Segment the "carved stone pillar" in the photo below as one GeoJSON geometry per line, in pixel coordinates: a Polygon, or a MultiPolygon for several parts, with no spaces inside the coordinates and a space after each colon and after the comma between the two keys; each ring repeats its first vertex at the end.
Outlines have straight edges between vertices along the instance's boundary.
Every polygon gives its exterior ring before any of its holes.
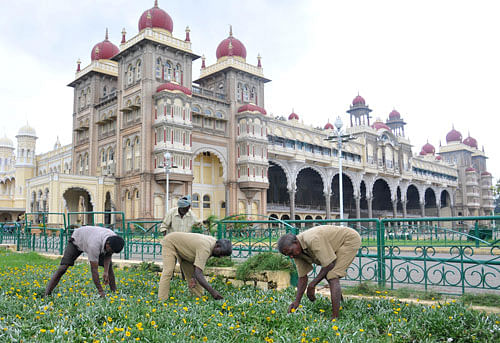
{"type": "Polygon", "coordinates": [[[369,198],[367,198],[368,212],[368,218],[373,218],[372,205],[373,198],[371,197],[369,198]]]}
{"type": "MultiPolygon", "coordinates": [[[[359,219],[360,219],[360,196],[355,196],[354,199],[355,199],[356,213],[356,218],[359,219]]],[[[359,228],[360,230],[361,224],[359,221],[357,224],[358,230],[359,228]]]]}
{"type": "Polygon", "coordinates": [[[455,207],[451,205],[450,208],[451,212],[451,216],[454,217],[455,217],[455,207]]]}
{"type": "Polygon", "coordinates": [[[331,217],[331,194],[327,193],[324,193],[325,200],[326,206],[326,219],[330,219],[331,217]]]}
{"type": "Polygon", "coordinates": [[[425,202],[420,202],[421,214],[422,217],[425,217],[425,202]]]}
{"type": "Polygon", "coordinates": [[[441,217],[441,209],[440,204],[437,204],[437,216],[440,217],[441,217]]]}
{"type": "Polygon", "coordinates": [[[291,190],[290,192],[289,190],[290,206],[290,219],[293,220],[295,219],[295,196],[296,192],[295,190],[291,190]]]}
{"type": "Polygon", "coordinates": [[[403,217],[403,218],[407,218],[407,201],[405,200],[406,201],[402,201],[403,217]]]}
{"type": "Polygon", "coordinates": [[[393,218],[397,218],[397,200],[393,200],[392,202],[393,214],[393,218]]]}

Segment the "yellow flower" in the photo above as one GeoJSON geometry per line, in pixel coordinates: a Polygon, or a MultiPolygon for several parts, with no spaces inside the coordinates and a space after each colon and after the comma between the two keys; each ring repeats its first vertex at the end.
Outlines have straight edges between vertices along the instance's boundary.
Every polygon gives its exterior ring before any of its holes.
{"type": "Polygon", "coordinates": [[[125,334],[127,337],[130,337],[131,333],[128,331],[126,331],[125,334]]]}
{"type": "Polygon", "coordinates": [[[338,326],[335,325],[331,328],[335,331],[337,331],[338,330],[338,326]]]}
{"type": "Polygon", "coordinates": [[[157,324],[156,323],[153,319],[153,321],[151,321],[151,325],[153,326],[157,324]]]}
{"type": "Polygon", "coordinates": [[[391,337],[392,335],[392,333],[388,333],[388,336],[391,337]]]}
{"type": "Polygon", "coordinates": [[[364,332],[364,329],[359,329],[360,332],[364,332]]]}
{"type": "Polygon", "coordinates": [[[40,332],[45,333],[46,331],[46,329],[40,329],[40,332]]]}
{"type": "Polygon", "coordinates": [[[221,327],[223,325],[220,323],[218,323],[217,326],[221,327]]]}

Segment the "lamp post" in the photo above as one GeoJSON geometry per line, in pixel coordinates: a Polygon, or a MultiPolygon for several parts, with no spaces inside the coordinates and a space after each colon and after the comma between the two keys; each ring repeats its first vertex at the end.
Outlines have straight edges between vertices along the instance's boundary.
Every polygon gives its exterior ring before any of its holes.
{"type": "Polygon", "coordinates": [[[340,219],[344,219],[343,206],[343,188],[342,165],[342,143],[347,142],[355,138],[350,135],[346,134],[342,134],[343,123],[339,115],[334,124],[336,130],[335,135],[330,136],[325,140],[332,141],[336,141],[339,155],[338,154],[339,162],[339,193],[340,215],[340,219]]]}
{"type": "Polygon", "coordinates": [[[170,170],[172,166],[171,155],[169,152],[165,152],[167,153],[164,153],[164,160],[165,158],[164,165],[166,177],[166,187],[165,206],[165,216],[166,216],[169,210],[169,178],[170,170]]]}

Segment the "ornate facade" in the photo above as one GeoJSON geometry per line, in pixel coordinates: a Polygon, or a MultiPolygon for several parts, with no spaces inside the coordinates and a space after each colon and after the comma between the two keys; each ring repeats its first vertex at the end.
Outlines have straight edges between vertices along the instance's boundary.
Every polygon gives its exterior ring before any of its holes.
{"type": "MultiPolygon", "coordinates": [[[[201,57],[193,52],[189,27],[182,38],[173,37],[173,19],[155,3],[139,17],[138,33],[128,37],[123,29],[121,43],[118,47],[109,41],[107,31],[104,40],[92,47],[90,64],[84,67],[78,61],[75,79],[68,85],[74,88],[73,121],[73,141],[70,147],[55,146],[55,151],[32,158],[34,164],[14,166],[30,171],[17,179],[2,168],[1,186],[12,198],[16,184],[26,185],[7,208],[30,211],[124,211],[128,219],[160,219],[164,214],[166,181],[164,153],[172,154],[173,167],[169,175],[169,201],[172,206],[181,195],[192,194],[193,210],[202,218],[214,215],[221,217],[237,213],[262,214],[287,219],[331,218],[339,215],[339,182],[343,184],[345,217],[400,217],[491,214],[494,209],[490,175],[486,170],[486,155],[471,140],[449,139],[437,155],[433,146],[427,143],[419,155],[415,155],[403,129],[406,124],[398,112],[393,109],[385,123],[379,119],[370,123],[372,111],[359,94],[347,110],[351,120],[346,130],[354,139],[345,144],[342,152],[343,176],[339,181],[339,151],[327,138],[334,134],[333,124],[328,123],[323,127],[306,126],[295,112],[287,118],[268,114],[264,108],[264,86],[269,80],[264,75],[260,55],[254,64],[248,62],[245,45],[234,37],[231,27],[228,37],[221,41],[216,50],[216,62],[208,66],[204,55],[199,78],[193,78],[192,62],[201,57]]],[[[0,151],[10,169],[20,156],[12,157],[13,146],[3,142],[0,151]]],[[[28,155],[35,153],[33,144],[28,155]]]]}

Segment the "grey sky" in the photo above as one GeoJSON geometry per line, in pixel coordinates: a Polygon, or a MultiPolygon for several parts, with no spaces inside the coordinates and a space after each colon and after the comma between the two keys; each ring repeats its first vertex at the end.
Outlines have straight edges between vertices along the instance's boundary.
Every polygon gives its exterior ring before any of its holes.
{"type": "MultiPolygon", "coordinates": [[[[385,120],[392,109],[396,107],[407,123],[406,132],[414,146],[413,152],[418,153],[427,140],[438,149],[453,125],[466,137],[469,131],[490,158],[487,169],[497,178],[500,171],[500,152],[495,146],[500,112],[496,105],[500,89],[499,44],[500,22],[497,18],[500,7],[498,1],[429,0],[411,1],[398,0],[302,1],[271,0],[231,1],[159,0],[159,6],[170,14],[174,23],[174,37],[183,38],[186,25],[190,26],[194,53],[207,56],[207,65],[215,63],[215,50],[220,41],[227,37],[229,24],[233,25],[234,36],[243,42],[247,50],[247,62],[257,64],[257,54],[261,53],[265,76],[274,80],[266,85],[265,109],[270,113],[287,116],[293,108],[306,125],[322,126],[340,114],[347,125],[348,118],[345,112],[359,91],[373,111],[373,116],[385,120]]],[[[3,66],[0,99],[2,104],[0,134],[13,139],[18,129],[28,121],[38,133],[37,154],[51,149],[58,135],[63,145],[71,142],[72,89],[65,86],[73,80],[78,57],[82,60],[82,67],[89,65],[91,48],[104,38],[105,27],[109,28],[110,40],[118,46],[122,28],[126,29],[128,39],[138,33],[137,23],[142,12],[153,6],[153,0],[131,1],[124,0],[36,1],[19,0],[0,3],[0,61],[3,66]]],[[[194,77],[199,76],[200,60],[194,63],[194,77]]]]}

